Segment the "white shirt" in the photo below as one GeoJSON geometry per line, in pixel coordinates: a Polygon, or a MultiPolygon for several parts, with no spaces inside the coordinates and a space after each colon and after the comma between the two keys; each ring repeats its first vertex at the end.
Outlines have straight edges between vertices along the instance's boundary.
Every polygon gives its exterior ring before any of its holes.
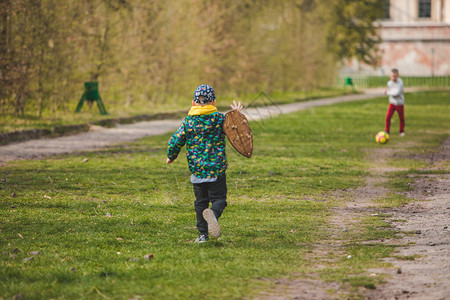
{"type": "Polygon", "coordinates": [[[389,80],[387,84],[388,88],[386,92],[387,95],[389,95],[389,102],[392,104],[397,106],[404,105],[404,99],[403,90],[404,92],[403,82],[401,78],[397,78],[396,82],[389,80]]]}

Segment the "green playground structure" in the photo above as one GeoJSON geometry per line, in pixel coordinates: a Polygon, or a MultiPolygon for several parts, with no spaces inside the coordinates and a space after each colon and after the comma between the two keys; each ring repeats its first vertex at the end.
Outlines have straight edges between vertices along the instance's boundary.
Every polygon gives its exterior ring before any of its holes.
{"type": "Polygon", "coordinates": [[[98,82],[85,82],[84,85],[85,89],[83,94],[77,105],[75,112],[80,112],[83,105],[85,101],[91,102],[91,103],[95,101],[96,102],[99,109],[101,115],[106,115],[108,114],[100,96],[98,90],[98,82]]]}
{"type": "Polygon", "coordinates": [[[355,86],[351,77],[346,77],[345,80],[344,88],[350,87],[354,90],[355,90],[355,86]]]}

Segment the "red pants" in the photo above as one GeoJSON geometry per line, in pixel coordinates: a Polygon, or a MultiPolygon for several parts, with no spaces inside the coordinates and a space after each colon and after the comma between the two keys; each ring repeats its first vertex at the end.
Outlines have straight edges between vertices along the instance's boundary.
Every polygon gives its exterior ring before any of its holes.
{"type": "Polygon", "coordinates": [[[405,123],[404,114],[404,105],[398,106],[391,104],[389,104],[389,107],[386,115],[385,126],[385,130],[386,132],[390,132],[390,127],[391,119],[395,111],[399,112],[398,113],[400,122],[399,127],[399,133],[404,132],[405,123]]]}

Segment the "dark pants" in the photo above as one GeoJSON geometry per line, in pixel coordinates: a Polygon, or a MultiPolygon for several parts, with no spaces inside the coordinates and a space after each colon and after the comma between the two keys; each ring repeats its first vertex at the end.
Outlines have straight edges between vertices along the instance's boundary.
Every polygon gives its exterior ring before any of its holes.
{"type": "Polygon", "coordinates": [[[218,177],[217,181],[213,182],[209,182],[196,184],[193,184],[193,188],[196,199],[194,203],[197,219],[197,228],[200,233],[208,234],[208,228],[207,223],[203,217],[202,213],[205,209],[209,207],[209,202],[213,203],[212,204],[211,209],[217,219],[221,216],[223,211],[227,205],[226,198],[227,193],[226,176],[227,175],[223,174],[218,177]]]}
{"type": "Polygon", "coordinates": [[[399,123],[399,133],[404,132],[405,123],[404,112],[404,105],[398,106],[389,103],[389,107],[386,115],[385,126],[385,131],[390,133],[391,119],[395,111],[399,112],[398,113],[400,122],[399,123]]]}

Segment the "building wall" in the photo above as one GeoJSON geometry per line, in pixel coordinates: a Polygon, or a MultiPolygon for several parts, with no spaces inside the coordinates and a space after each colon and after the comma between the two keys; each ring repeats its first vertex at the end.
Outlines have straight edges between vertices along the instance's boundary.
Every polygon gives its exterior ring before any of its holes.
{"type": "Polygon", "coordinates": [[[434,76],[450,75],[450,0],[432,0],[431,5],[431,18],[419,18],[419,0],[390,0],[390,18],[379,21],[380,28],[379,31],[382,41],[380,47],[383,52],[382,59],[379,67],[374,69],[366,65],[361,64],[353,60],[346,63],[342,71],[345,73],[357,73],[377,75],[384,75],[388,74],[390,69],[395,67],[399,69],[402,75],[417,76],[434,76]]]}
{"type": "Polygon", "coordinates": [[[441,0],[446,3],[443,4],[443,14],[444,16],[442,18],[445,23],[450,24],[450,4],[448,0],[441,0]]]}
{"type": "Polygon", "coordinates": [[[450,4],[449,0],[431,0],[431,18],[419,18],[419,0],[390,0],[390,19],[387,21],[401,23],[424,22],[433,21],[431,22],[446,23],[450,23],[450,4]]]}
{"type": "Polygon", "coordinates": [[[390,13],[391,19],[396,21],[397,22],[410,22],[414,20],[415,18],[415,13],[417,10],[417,1],[405,0],[391,0],[390,3],[390,13]]]}
{"type": "Polygon", "coordinates": [[[401,25],[385,24],[380,31],[383,43],[380,46],[383,52],[381,64],[379,72],[385,73],[393,67],[400,69],[403,75],[419,76],[450,75],[450,26],[446,25],[434,25],[430,24],[424,25],[401,25]]]}

